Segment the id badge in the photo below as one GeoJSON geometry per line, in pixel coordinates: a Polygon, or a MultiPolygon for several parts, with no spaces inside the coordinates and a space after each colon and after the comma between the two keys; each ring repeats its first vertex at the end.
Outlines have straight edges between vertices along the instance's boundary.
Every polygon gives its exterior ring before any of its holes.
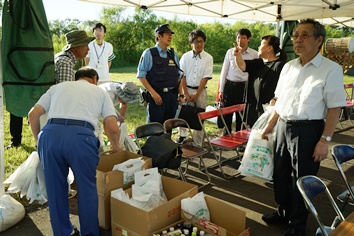
{"type": "Polygon", "coordinates": [[[101,64],[97,64],[96,67],[98,69],[102,69],[102,65],[101,64]]]}

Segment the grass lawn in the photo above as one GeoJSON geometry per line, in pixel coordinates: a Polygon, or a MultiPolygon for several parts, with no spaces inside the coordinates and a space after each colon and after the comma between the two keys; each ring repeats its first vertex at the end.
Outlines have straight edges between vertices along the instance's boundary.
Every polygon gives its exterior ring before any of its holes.
{"type": "MultiPolygon", "coordinates": [[[[5,169],[5,179],[21,164],[24,162],[31,152],[35,151],[34,145],[35,145],[28,123],[26,118],[24,118],[22,145],[17,148],[6,150],[4,155],[5,169]]],[[[128,132],[133,132],[137,126],[145,123],[145,107],[139,104],[130,104],[128,108],[126,116],[126,120],[128,127],[128,132]]],[[[131,67],[113,68],[111,71],[111,76],[112,80],[117,81],[123,82],[128,81],[132,81],[141,87],[140,83],[136,78],[136,66],[129,66],[131,67]]],[[[215,64],[214,67],[214,75],[213,79],[209,81],[207,85],[208,97],[208,105],[214,105],[221,69],[221,64],[215,64]]],[[[11,139],[9,132],[9,114],[6,110],[4,113],[4,142],[5,146],[9,144],[11,139]]],[[[345,83],[350,83],[354,82],[354,77],[345,76],[345,83]]],[[[208,125],[208,128],[213,132],[217,132],[217,129],[213,129],[214,125],[208,125]]]]}

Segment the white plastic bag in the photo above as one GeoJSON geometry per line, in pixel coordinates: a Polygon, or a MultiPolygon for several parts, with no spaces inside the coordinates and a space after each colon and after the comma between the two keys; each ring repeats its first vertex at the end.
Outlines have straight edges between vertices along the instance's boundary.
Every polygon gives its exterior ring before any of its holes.
{"type": "Polygon", "coordinates": [[[207,206],[203,192],[200,192],[191,198],[190,197],[182,199],[181,202],[181,206],[182,210],[201,219],[205,220],[210,221],[210,213],[207,206]]]}
{"type": "Polygon", "coordinates": [[[10,196],[5,194],[0,197],[0,232],[4,231],[9,228],[13,226],[23,219],[25,215],[25,210],[23,205],[10,196]]]}
{"type": "Polygon", "coordinates": [[[127,124],[124,122],[120,124],[120,142],[125,148],[127,150],[131,152],[136,153],[138,151],[138,147],[137,146],[130,136],[128,134],[127,128],[127,124]]]}
{"type": "Polygon", "coordinates": [[[248,176],[250,175],[259,177],[266,180],[272,180],[273,171],[274,167],[273,152],[274,139],[273,134],[268,136],[269,141],[261,138],[261,130],[256,130],[252,129],[245,151],[242,160],[241,164],[238,170],[241,172],[241,175],[248,176]]]}
{"type": "Polygon", "coordinates": [[[145,162],[146,161],[142,160],[142,156],[138,158],[130,159],[122,163],[115,165],[114,164],[113,170],[119,170],[123,172],[123,184],[126,184],[131,182],[134,181],[134,173],[138,171],[142,170],[142,166],[145,162]]]}

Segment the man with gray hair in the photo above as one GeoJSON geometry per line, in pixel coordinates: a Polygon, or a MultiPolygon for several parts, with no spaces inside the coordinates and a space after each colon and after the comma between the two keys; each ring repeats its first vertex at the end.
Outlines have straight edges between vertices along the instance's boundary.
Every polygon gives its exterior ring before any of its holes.
{"type": "Polygon", "coordinates": [[[341,110],[346,104],[343,88],[343,72],[341,67],[334,62],[322,56],[320,50],[327,34],[323,25],[312,19],[301,20],[292,35],[294,51],[300,57],[284,64],[275,92],[275,112],[262,132],[262,138],[267,139],[267,134],[271,133],[277,123],[274,147],[274,193],[278,208],[276,212],[263,215],[262,219],[269,224],[284,224],[288,226],[283,236],[301,236],[305,234],[308,213],[302,196],[295,183],[300,177],[308,175],[317,175],[321,161],[328,156],[329,145],[337,123],[341,110]]]}

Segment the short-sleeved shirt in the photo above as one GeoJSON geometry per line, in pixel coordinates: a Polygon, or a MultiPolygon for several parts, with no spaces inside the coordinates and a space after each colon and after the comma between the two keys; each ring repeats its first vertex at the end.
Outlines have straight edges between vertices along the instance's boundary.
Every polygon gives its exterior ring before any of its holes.
{"type": "Polygon", "coordinates": [[[97,125],[99,117],[105,118],[109,116],[116,116],[115,108],[108,94],[96,85],[90,84],[88,81],[82,80],[71,81],[60,83],[51,87],[46,93],[42,95],[37,104],[43,107],[48,114],[48,119],[55,118],[59,118],[81,120],[89,122],[97,129],[97,125]]]}
{"type": "Polygon", "coordinates": [[[203,50],[202,52],[197,55],[194,54],[193,50],[190,51],[182,55],[180,62],[181,68],[184,72],[186,79],[187,86],[197,87],[199,86],[202,79],[205,78],[211,79],[212,78],[213,70],[213,57],[208,53],[203,50]]]}
{"type": "MultiPolygon", "coordinates": [[[[239,69],[235,62],[235,57],[233,53],[234,48],[230,48],[226,53],[223,64],[220,76],[219,91],[219,92],[223,92],[226,80],[232,81],[235,82],[242,82],[247,81],[248,77],[248,73],[243,71],[239,69]]],[[[242,58],[245,60],[250,60],[255,59],[259,57],[257,51],[253,49],[248,47],[242,54],[242,58]]]]}
{"type": "Polygon", "coordinates": [[[55,77],[56,83],[60,83],[66,81],[75,81],[75,77],[74,76],[75,72],[74,69],[77,62],[77,60],[74,55],[70,50],[68,50],[59,53],[55,55],[55,77]]]}
{"type": "MultiPolygon", "coordinates": [[[[140,61],[137,70],[137,78],[146,78],[147,74],[151,69],[153,65],[153,59],[149,48],[144,51],[140,59],[140,61]]],[[[154,46],[158,49],[159,55],[163,58],[167,58],[167,48],[166,50],[162,50],[162,48],[157,44],[154,46]]],[[[174,55],[175,63],[176,63],[179,68],[180,66],[178,57],[176,53],[175,52],[174,55]]],[[[182,76],[182,72],[179,71],[180,77],[182,76]]]]}
{"type": "Polygon", "coordinates": [[[343,70],[338,64],[324,57],[319,52],[312,60],[303,66],[301,64],[300,58],[295,59],[285,64],[282,70],[275,93],[275,96],[278,98],[275,106],[276,110],[280,117],[291,120],[314,120],[325,119],[327,115],[327,109],[330,108],[342,107],[346,105],[343,82],[343,70]]]}
{"type": "Polygon", "coordinates": [[[117,87],[122,85],[121,84],[120,82],[113,82],[113,81],[109,83],[100,84],[99,86],[100,88],[108,93],[112,101],[114,106],[120,105],[119,98],[117,91],[117,87]]]}
{"type": "Polygon", "coordinates": [[[111,81],[109,73],[109,67],[108,62],[113,60],[116,57],[113,51],[113,47],[112,44],[104,41],[102,45],[98,45],[95,41],[93,41],[88,44],[89,49],[90,49],[87,55],[90,58],[88,66],[89,66],[95,69],[98,73],[100,82],[106,82],[111,81]]]}

